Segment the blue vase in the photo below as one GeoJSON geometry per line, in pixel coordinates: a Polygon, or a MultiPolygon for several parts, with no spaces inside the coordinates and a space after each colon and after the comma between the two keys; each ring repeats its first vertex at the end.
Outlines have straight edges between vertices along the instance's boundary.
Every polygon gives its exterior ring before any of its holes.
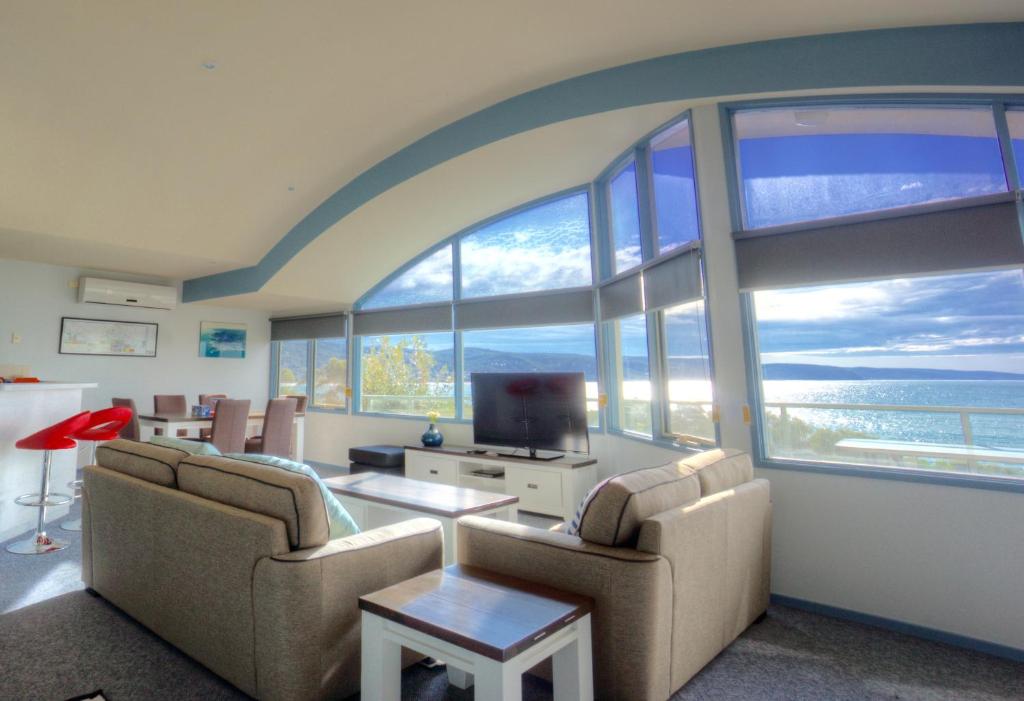
{"type": "Polygon", "coordinates": [[[422,444],[426,447],[438,447],[442,445],[443,441],[443,436],[439,430],[435,426],[435,424],[431,423],[427,431],[422,434],[421,439],[422,444]]]}

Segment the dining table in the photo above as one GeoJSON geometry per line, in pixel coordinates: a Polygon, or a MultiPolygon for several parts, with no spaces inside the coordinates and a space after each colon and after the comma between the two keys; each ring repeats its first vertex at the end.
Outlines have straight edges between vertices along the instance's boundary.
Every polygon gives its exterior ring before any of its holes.
{"type": "MultiPolygon", "coordinates": [[[[185,429],[191,435],[198,436],[199,429],[212,428],[213,416],[195,416],[190,413],[154,413],[138,416],[140,428],[140,440],[147,441],[154,435],[156,428],[161,428],[165,436],[176,436],[179,429],[185,429]]],[[[305,414],[295,414],[294,421],[292,453],[296,462],[303,462],[304,426],[305,414]]],[[[265,412],[251,412],[248,416],[246,428],[246,437],[258,436],[262,430],[265,412]]]]}

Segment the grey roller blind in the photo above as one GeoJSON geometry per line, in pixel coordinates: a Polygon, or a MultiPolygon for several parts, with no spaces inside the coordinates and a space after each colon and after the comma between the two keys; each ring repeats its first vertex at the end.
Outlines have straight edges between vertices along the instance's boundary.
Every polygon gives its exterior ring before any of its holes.
{"type": "Polygon", "coordinates": [[[696,248],[683,254],[675,256],[643,270],[643,286],[646,310],[650,311],[686,303],[701,299],[703,295],[700,252],[696,248]]]}
{"type": "Polygon", "coordinates": [[[763,232],[736,233],[736,256],[740,288],[745,291],[827,283],[1011,266],[1024,263],[1024,244],[1016,205],[1011,194],[977,199],[977,204],[945,209],[790,231],[768,235],[763,232]]]}
{"type": "Polygon", "coordinates": [[[296,340],[345,337],[347,329],[347,314],[337,314],[271,319],[271,341],[296,340]]]}
{"type": "Polygon", "coordinates": [[[459,330],[576,323],[594,323],[593,291],[589,289],[567,290],[542,294],[475,300],[464,300],[455,303],[455,324],[459,330]]]}
{"type": "Polygon", "coordinates": [[[376,311],[355,312],[353,322],[353,334],[358,335],[375,335],[395,333],[415,333],[445,331],[452,331],[452,308],[449,303],[376,311]]]}
{"type": "Polygon", "coordinates": [[[641,280],[641,276],[639,272],[601,287],[599,292],[601,315],[602,320],[610,320],[643,312],[643,288],[641,280]]]}

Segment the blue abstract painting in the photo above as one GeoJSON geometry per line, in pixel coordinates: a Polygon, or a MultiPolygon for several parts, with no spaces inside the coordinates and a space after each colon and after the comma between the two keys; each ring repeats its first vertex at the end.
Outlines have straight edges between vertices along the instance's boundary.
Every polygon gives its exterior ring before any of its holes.
{"type": "Polygon", "coordinates": [[[200,357],[221,358],[245,358],[247,328],[246,324],[222,322],[204,322],[200,323],[200,336],[199,353],[200,357]]]}

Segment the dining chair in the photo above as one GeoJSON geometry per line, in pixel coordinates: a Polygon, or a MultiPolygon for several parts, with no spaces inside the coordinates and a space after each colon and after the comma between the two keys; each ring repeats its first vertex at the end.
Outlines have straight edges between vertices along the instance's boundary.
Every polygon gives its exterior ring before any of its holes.
{"type": "Polygon", "coordinates": [[[297,403],[296,410],[296,414],[305,414],[308,398],[306,395],[286,395],[286,398],[292,398],[296,399],[297,403]]]}
{"type": "Polygon", "coordinates": [[[245,444],[245,452],[276,456],[286,458],[290,458],[292,438],[297,402],[294,397],[270,399],[267,406],[261,435],[246,439],[245,444]]]}
{"type": "Polygon", "coordinates": [[[245,435],[251,401],[247,399],[221,399],[217,403],[211,428],[210,442],[223,453],[240,453],[245,451],[246,439],[245,435]]]}
{"type": "MultiPolygon", "coordinates": [[[[185,395],[154,395],[154,414],[165,414],[184,415],[188,413],[188,407],[185,395]]],[[[180,437],[187,436],[188,432],[187,429],[179,429],[176,434],[180,437]]],[[[163,428],[154,428],[154,435],[163,435],[163,428]]]]}
{"type": "Polygon", "coordinates": [[[134,400],[130,398],[112,398],[111,402],[112,406],[129,408],[132,412],[132,418],[121,430],[119,434],[120,438],[137,441],[140,440],[140,426],[137,409],[134,400]]]}
{"type": "MultiPolygon", "coordinates": [[[[199,405],[214,407],[217,401],[227,398],[227,394],[199,394],[198,399],[199,405]]],[[[199,437],[205,440],[209,440],[211,433],[211,428],[199,428],[199,437]]]]}

